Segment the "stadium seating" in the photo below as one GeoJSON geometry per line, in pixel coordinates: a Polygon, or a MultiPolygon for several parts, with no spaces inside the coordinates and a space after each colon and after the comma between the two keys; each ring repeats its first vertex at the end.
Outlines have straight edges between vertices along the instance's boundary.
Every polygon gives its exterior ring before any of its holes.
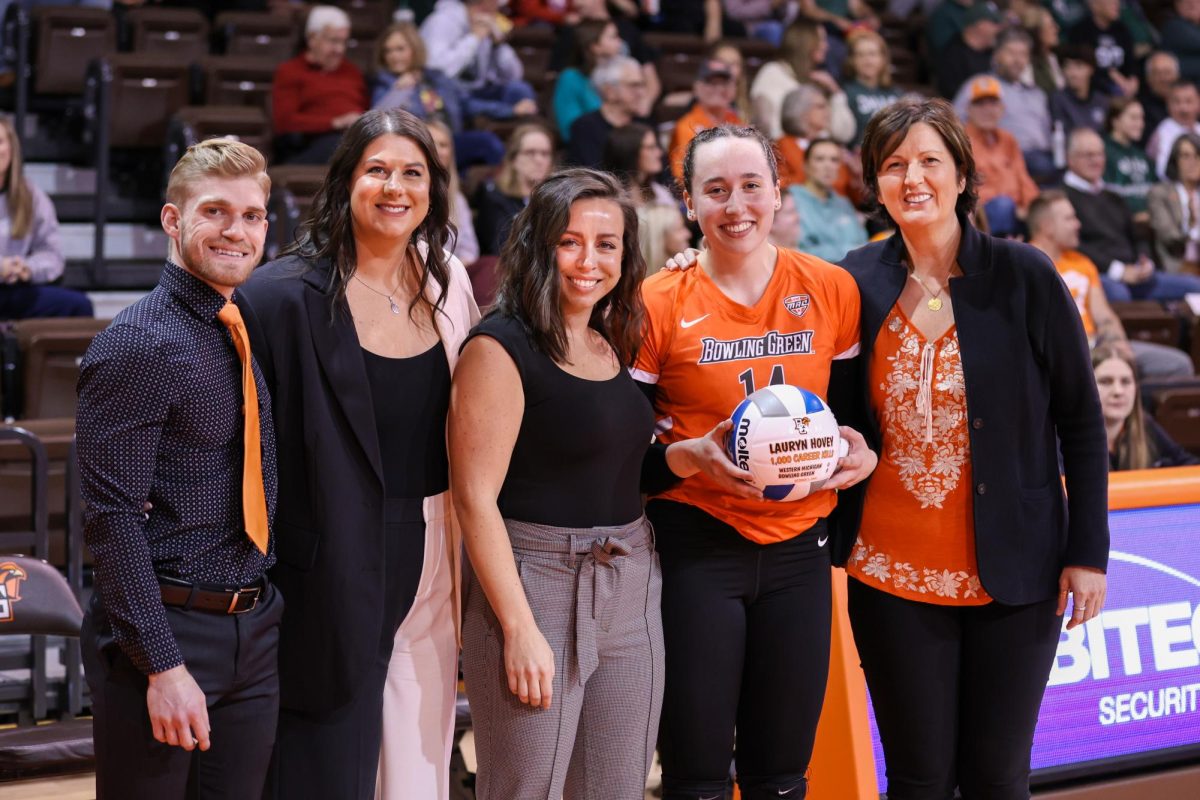
{"type": "Polygon", "coordinates": [[[299,226],[307,217],[313,198],[323,182],[326,170],[324,166],[291,165],[271,168],[269,172],[272,182],[272,189],[268,207],[269,231],[266,259],[275,258],[283,247],[292,242],[299,226]]]}
{"type": "Polygon", "coordinates": [[[1180,347],[1182,332],[1182,320],[1177,316],[1164,309],[1160,303],[1153,301],[1113,302],[1112,308],[1121,321],[1129,338],[1174,347],[1180,347]]]}
{"type": "MultiPolygon", "coordinates": [[[[88,318],[52,318],[24,320],[12,323],[0,335],[16,341],[17,359],[15,363],[4,363],[4,369],[16,378],[11,385],[16,397],[5,397],[5,415],[24,420],[74,416],[76,400],[75,391],[80,361],[95,335],[107,325],[107,321],[88,318]]],[[[5,348],[6,353],[12,353],[12,348],[5,348]]]]}
{"type": "Polygon", "coordinates": [[[271,107],[272,81],[278,62],[271,58],[259,56],[216,55],[203,58],[196,66],[199,73],[200,90],[194,94],[202,103],[208,105],[219,105],[250,106],[261,109],[269,116],[271,107]]]}
{"type": "Polygon", "coordinates": [[[209,24],[205,17],[196,9],[143,6],[129,10],[127,17],[131,32],[132,48],[134,52],[167,55],[182,62],[193,62],[209,53],[209,24]]]}
{"type": "Polygon", "coordinates": [[[270,119],[262,108],[240,105],[185,106],[175,114],[169,127],[164,164],[167,169],[175,164],[189,146],[205,139],[216,137],[228,137],[237,139],[258,149],[270,162],[272,139],[270,119]]]}
{"type": "Polygon", "coordinates": [[[222,44],[224,55],[270,59],[276,63],[289,59],[296,53],[299,42],[299,27],[293,18],[285,15],[255,12],[223,12],[216,17],[214,27],[222,44]]]}
{"type": "Polygon", "coordinates": [[[1200,386],[1193,385],[1161,389],[1155,392],[1155,418],[1175,441],[1200,457],[1200,386]]]}
{"type": "Polygon", "coordinates": [[[86,67],[92,60],[114,53],[116,49],[116,27],[112,13],[104,9],[66,6],[42,6],[34,9],[35,43],[34,91],[39,94],[76,95],[84,91],[86,67]]]}

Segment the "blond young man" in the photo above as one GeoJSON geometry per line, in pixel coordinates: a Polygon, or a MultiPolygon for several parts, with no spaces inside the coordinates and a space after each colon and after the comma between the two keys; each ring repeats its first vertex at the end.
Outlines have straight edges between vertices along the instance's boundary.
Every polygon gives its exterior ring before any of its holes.
{"type": "Polygon", "coordinates": [[[85,667],[93,704],[98,800],[173,800],[177,798],[259,798],[275,738],[278,701],[276,650],[282,601],[264,575],[275,559],[269,528],[275,501],[276,473],[271,405],[263,378],[250,354],[235,292],[261,259],[267,226],[265,206],[270,184],[262,154],[243,143],[218,138],[192,146],[171,173],[160,221],[170,240],[168,258],[157,287],[97,336],[83,360],[78,388],[77,441],[86,511],[84,536],[95,560],[96,591],[86,614],[82,634],[85,667]]]}

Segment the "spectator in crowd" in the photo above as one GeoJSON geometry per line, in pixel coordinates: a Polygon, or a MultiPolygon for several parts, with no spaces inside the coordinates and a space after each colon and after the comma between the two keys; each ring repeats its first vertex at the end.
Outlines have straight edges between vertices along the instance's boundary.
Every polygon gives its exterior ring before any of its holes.
{"type": "Polygon", "coordinates": [[[1154,180],[1154,167],[1140,144],[1145,123],[1145,115],[1141,104],[1137,99],[1120,96],[1111,100],[1107,114],[1105,127],[1107,132],[1105,140],[1106,164],[1103,180],[1106,187],[1122,197],[1133,214],[1135,222],[1148,220],[1146,197],[1154,180]]]}
{"type": "Polygon", "coordinates": [[[645,85],[639,65],[633,58],[618,55],[600,64],[592,74],[592,83],[598,91],[602,101],[599,108],[581,116],[572,123],[567,153],[567,163],[574,165],[598,168],[601,163],[605,144],[612,130],[633,122],[645,85]]]}
{"type": "Polygon", "coordinates": [[[978,190],[979,203],[983,206],[991,233],[998,236],[1012,236],[1020,233],[1029,205],[1038,194],[1037,187],[1026,168],[1024,159],[1015,137],[999,125],[1006,106],[1000,83],[995,77],[984,75],[972,79],[968,85],[969,102],[965,129],[970,140],[978,173],[981,180],[978,190]]]}
{"type": "Polygon", "coordinates": [[[731,18],[726,19],[723,13],[721,0],[660,0],[657,4],[657,13],[651,15],[650,21],[655,30],[673,33],[682,33],[702,37],[705,42],[714,42],[722,36],[745,36],[745,30],[739,22],[731,18]]]}
{"type": "Polygon", "coordinates": [[[1182,77],[1194,82],[1200,82],[1200,0],[1175,0],[1174,5],[1175,14],[1166,21],[1162,28],[1160,45],[1162,49],[1172,53],[1178,58],[1182,77]]]}
{"type": "Polygon", "coordinates": [[[81,292],[48,284],[62,277],[65,265],[55,208],[47,195],[24,176],[20,142],[8,116],[0,116],[0,217],[0,319],[22,319],[36,317],[90,317],[94,313],[90,300],[81,292]]]}
{"type": "Polygon", "coordinates": [[[1170,273],[1186,272],[1193,274],[1200,273],[1200,134],[1185,132],[1175,139],[1166,167],[1166,180],[1155,185],[1149,192],[1147,199],[1150,222],[1154,233],[1155,255],[1160,267],[1170,273]]]}
{"type": "MultiPolygon", "coordinates": [[[[774,143],[779,156],[779,176],[782,189],[803,183],[806,179],[805,154],[810,141],[820,138],[829,138],[830,109],[828,100],[820,88],[812,85],[802,85],[788,94],[784,101],[782,115],[784,135],[774,143]]],[[[833,185],[834,191],[856,203],[861,199],[860,185],[849,165],[843,163],[833,185]]]]}
{"type": "Polygon", "coordinates": [[[1140,88],[1137,96],[1143,107],[1145,118],[1144,132],[1138,143],[1144,147],[1148,144],[1149,139],[1160,123],[1168,117],[1167,101],[1172,87],[1180,78],[1179,60],[1172,54],[1164,51],[1156,51],[1146,59],[1145,70],[1145,80],[1140,88]]]}
{"type": "Polygon", "coordinates": [[[726,18],[741,24],[745,30],[747,36],[767,42],[777,48],[781,43],[786,24],[792,20],[799,9],[787,0],[722,0],[723,13],[726,18]]]}
{"type": "Polygon", "coordinates": [[[561,139],[569,141],[571,134],[571,125],[580,117],[601,107],[602,100],[598,88],[591,79],[598,66],[620,55],[622,46],[615,24],[610,21],[594,20],[584,20],[575,26],[575,47],[570,65],[560,73],[556,80],[553,98],[555,120],[561,139]]]}
{"type": "Polygon", "coordinates": [[[985,4],[980,0],[942,0],[926,18],[925,35],[929,53],[940,53],[966,28],[968,13],[978,5],[985,4]]]}
{"type": "Polygon", "coordinates": [[[1000,26],[1001,19],[998,14],[988,3],[980,2],[968,9],[964,17],[962,30],[953,36],[943,49],[930,50],[939,54],[933,67],[938,93],[947,98],[954,98],[962,85],[970,76],[988,72],[991,67],[992,56],[1000,26]]]}
{"type": "Polygon", "coordinates": [[[509,138],[499,174],[480,188],[476,206],[478,210],[477,229],[481,249],[484,255],[498,255],[507,238],[513,219],[527,204],[534,187],[548,176],[553,164],[554,152],[550,132],[537,122],[518,125],[509,138]]]}
{"type": "Polygon", "coordinates": [[[725,62],[709,57],[701,63],[693,88],[694,102],[690,110],[678,119],[672,134],[669,154],[672,172],[677,180],[682,180],[683,158],[689,142],[699,131],[723,124],[744,125],[732,107],[736,89],[733,73],[725,62]]]}
{"type": "Polygon", "coordinates": [[[802,16],[820,22],[829,34],[829,51],[825,64],[832,74],[841,74],[847,54],[846,36],[851,30],[862,29],[876,30],[881,22],[868,3],[863,0],[799,0],[799,11],[802,16]]]}
{"type": "Polygon", "coordinates": [[[1110,100],[1109,96],[1094,89],[1092,78],[1095,71],[1095,56],[1089,47],[1085,45],[1066,44],[1059,50],[1059,58],[1067,85],[1050,96],[1050,109],[1053,122],[1062,126],[1064,133],[1068,134],[1077,127],[1087,127],[1100,132],[1104,130],[1106,116],[1110,100]]]}
{"type": "Polygon", "coordinates": [[[1108,441],[1110,469],[1116,471],[1195,465],[1200,464],[1200,458],[1178,445],[1144,409],[1133,363],[1128,357],[1115,348],[1104,346],[1095,349],[1091,355],[1108,441]]]}
{"type": "Polygon", "coordinates": [[[1060,42],[1060,29],[1051,12],[1042,6],[1029,5],[1021,21],[1033,44],[1029,69],[1023,79],[1027,84],[1031,82],[1043,91],[1048,97],[1065,86],[1065,79],[1056,52],[1060,42]]]}
{"type": "Polygon", "coordinates": [[[1170,300],[1182,298],[1187,293],[1200,292],[1200,277],[1158,271],[1150,257],[1150,243],[1137,235],[1131,212],[1121,197],[1105,187],[1102,178],[1105,171],[1105,147],[1098,134],[1089,129],[1079,128],[1067,140],[1067,171],[1063,180],[1066,193],[1081,223],[1079,250],[1099,267],[1105,294],[1111,303],[1135,299],[1170,300]]]}
{"type": "Polygon", "coordinates": [[[1093,81],[1095,90],[1111,95],[1120,94],[1133,97],[1139,88],[1135,70],[1136,64],[1133,37],[1129,29],[1120,18],[1120,0],[1086,0],[1089,13],[1067,31],[1066,41],[1091,47],[1096,56],[1097,68],[1093,81]]]}
{"type": "MultiPolygon", "coordinates": [[[[1047,95],[1024,76],[1029,72],[1032,43],[1028,34],[1021,28],[1013,27],[1005,30],[998,36],[992,59],[992,76],[998,81],[1002,91],[1004,111],[998,125],[1015,138],[1024,157],[1029,172],[1038,176],[1050,175],[1055,171],[1051,149],[1051,118],[1047,95]]],[[[966,118],[973,82],[968,80],[958,91],[955,104],[961,116],[966,118]]]]}
{"type": "Polygon", "coordinates": [[[652,275],[663,267],[669,258],[690,248],[692,235],[686,224],[678,203],[670,204],[644,204],[638,207],[639,233],[639,242],[646,265],[646,276],[652,275]]]}
{"type": "Polygon", "coordinates": [[[1128,339],[1120,320],[1106,299],[1096,266],[1088,257],[1078,251],[1080,223],[1066,194],[1059,190],[1050,190],[1040,195],[1031,205],[1028,217],[1029,242],[1048,256],[1063,279],[1079,310],[1090,347],[1109,346],[1136,360],[1140,372],[1143,376],[1156,379],[1189,378],[1195,374],[1190,356],[1178,348],[1128,339]]]}
{"type": "Polygon", "coordinates": [[[635,58],[640,64],[647,87],[642,106],[638,111],[638,116],[648,116],[661,91],[661,84],[655,64],[659,56],[659,52],[644,42],[641,30],[634,20],[638,14],[638,10],[631,0],[626,0],[631,7],[626,9],[618,8],[615,14],[606,0],[570,0],[570,8],[565,18],[567,23],[560,27],[551,54],[548,71],[560,72],[568,66],[573,56],[575,38],[574,27],[584,20],[612,21],[616,24],[619,35],[625,46],[623,53],[635,58]]]}
{"type": "Polygon", "coordinates": [[[453,132],[463,163],[498,163],[503,155],[503,143],[492,131],[464,129],[464,121],[478,114],[494,118],[505,118],[512,115],[512,107],[501,102],[465,97],[458,83],[437,70],[428,68],[425,46],[418,29],[411,22],[394,23],[379,37],[375,60],[376,70],[371,87],[372,108],[401,108],[428,122],[435,119],[443,119],[453,132]]]}
{"type": "Polygon", "coordinates": [[[513,21],[516,26],[528,24],[542,24],[557,28],[565,22],[569,12],[569,4],[567,0],[514,0],[511,5],[513,12],[513,21]]]}
{"type": "Polygon", "coordinates": [[[499,0],[438,0],[433,11],[421,24],[420,33],[429,56],[428,65],[456,80],[469,100],[494,102],[509,110],[505,117],[532,115],[538,112],[532,86],[523,80],[523,66],[512,47],[503,41],[509,21],[498,14],[499,0]]]}
{"type": "Polygon", "coordinates": [[[719,40],[708,49],[709,56],[727,64],[734,76],[736,87],[736,91],[733,106],[738,115],[745,120],[752,119],[752,105],[749,92],[749,82],[747,78],[744,59],[739,48],[736,44],[726,40],[719,40]]]}
{"type": "Polygon", "coordinates": [[[887,44],[883,37],[874,30],[859,29],[850,32],[847,37],[848,55],[845,71],[846,81],[843,85],[848,104],[855,118],[856,132],[851,144],[854,148],[859,145],[867,124],[872,115],[901,97],[901,92],[892,86],[891,73],[892,64],[887,44]]]}
{"type": "Polygon", "coordinates": [[[449,175],[448,192],[450,205],[449,212],[449,220],[455,229],[455,236],[447,238],[447,242],[453,246],[448,249],[466,266],[470,266],[479,258],[480,250],[469,204],[461,189],[459,174],[456,165],[453,135],[449,126],[443,120],[434,118],[426,123],[436,149],[438,158],[446,168],[449,175]]]}
{"type": "Polygon", "coordinates": [[[851,250],[868,242],[866,230],[857,212],[848,200],[834,191],[833,186],[844,163],[843,147],[833,139],[819,138],[810,142],[805,152],[806,177],[802,184],[793,184],[789,190],[803,225],[798,248],[802,251],[831,262],[839,261],[851,250]]]}
{"type": "Polygon", "coordinates": [[[797,210],[795,200],[790,191],[782,191],[781,196],[781,202],[780,209],[776,211],[768,239],[773,246],[791,249],[798,249],[802,230],[801,219],[797,210]]]}
{"type": "Polygon", "coordinates": [[[1200,92],[1195,84],[1186,80],[1179,80],[1171,88],[1167,99],[1168,117],[1160,122],[1146,146],[1147,155],[1154,160],[1157,176],[1161,179],[1165,177],[1167,161],[1176,138],[1184,132],[1200,133],[1200,92]]]}
{"type": "Polygon", "coordinates": [[[797,19],[785,30],[779,58],[762,65],[751,84],[750,95],[754,110],[755,125],[773,140],[780,138],[782,131],[781,113],[783,101],[787,94],[802,84],[813,84],[823,88],[831,104],[830,135],[842,143],[853,140],[855,123],[844,92],[833,77],[821,68],[828,50],[828,37],[824,27],[810,20],[797,19]]]}
{"type": "Polygon", "coordinates": [[[655,132],[649,125],[634,122],[611,131],[604,146],[602,168],[618,177],[629,191],[636,206],[653,205],[678,205],[677,201],[669,188],[658,181],[664,170],[663,152],[655,132]]]}
{"type": "Polygon", "coordinates": [[[350,32],[350,19],[344,11],[337,7],[317,5],[310,11],[305,26],[306,48],[303,53],[281,64],[274,75],[272,90],[273,116],[277,160],[286,163],[322,164],[328,161],[346,129],[368,108],[367,90],[364,78],[359,68],[345,58],[345,51],[350,32]]]}

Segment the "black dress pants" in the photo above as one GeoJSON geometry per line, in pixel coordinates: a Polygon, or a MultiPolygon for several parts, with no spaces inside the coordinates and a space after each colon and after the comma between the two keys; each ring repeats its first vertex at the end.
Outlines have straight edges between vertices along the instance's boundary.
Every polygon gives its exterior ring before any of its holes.
{"type": "Polygon", "coordinates": [[[167,606],[166,614],[188,670],[206,695],[211,733],[211,748],[204,752],[164,744],[154,740],[147,707],[148,679],[132,663],[113,639],[111,627],[98,593],[94,595],[84,619],[81,637],[83,660],[91,694],[97,770],[97,800],[257,800],[261,796],[275,736],[279,693],[277,665],[278,627],[284,604],[280,594],[268,585],[264,599],[249,613],[230,615],[167,606]]]}
{"type": "Polygon", "coordinates": [[[886,762],[889,800],[952,800],[957,786],[964,800],[1027,800],[1029,796],[1030,753],[1040,706],[1059,640],[1062,617],[1055,614],[1057,598],[1022,606],[1006,606],[996,602],[970,607],[936,605],[896,597],[851,578],[848,589],[849,616],[875,711],[886,762]]]}

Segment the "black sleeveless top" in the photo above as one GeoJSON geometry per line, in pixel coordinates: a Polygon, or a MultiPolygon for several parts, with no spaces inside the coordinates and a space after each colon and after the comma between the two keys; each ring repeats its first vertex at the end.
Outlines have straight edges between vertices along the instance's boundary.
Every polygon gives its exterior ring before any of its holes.
{"type": "Polygon", "coordinates": [[[482,321],[466,339],[485,334],[500,343],[514,360],[521,378],[526,405],[507,474],[497,502],[503,517],[534,523],[567,527],[615,526],[630,523],[642,515],[642,502],[639,486],[642,464],[653,434],[654,419],[652,407],[624,368],[610,380],[595,381],[579,378],[564,371],[550,357],[535,349],[522,323],[511,317],[495,314],[482,321]]]}
{"type": "Polygon", "coordinates": [[[374,412],[387,498],[421,498],[438,494],[448,489],[448,461],[445,436],[450,389],[450,373],[444,345],[440,341],[424,353],[408,358],[387,358],[362,349],[374,412]]]}

